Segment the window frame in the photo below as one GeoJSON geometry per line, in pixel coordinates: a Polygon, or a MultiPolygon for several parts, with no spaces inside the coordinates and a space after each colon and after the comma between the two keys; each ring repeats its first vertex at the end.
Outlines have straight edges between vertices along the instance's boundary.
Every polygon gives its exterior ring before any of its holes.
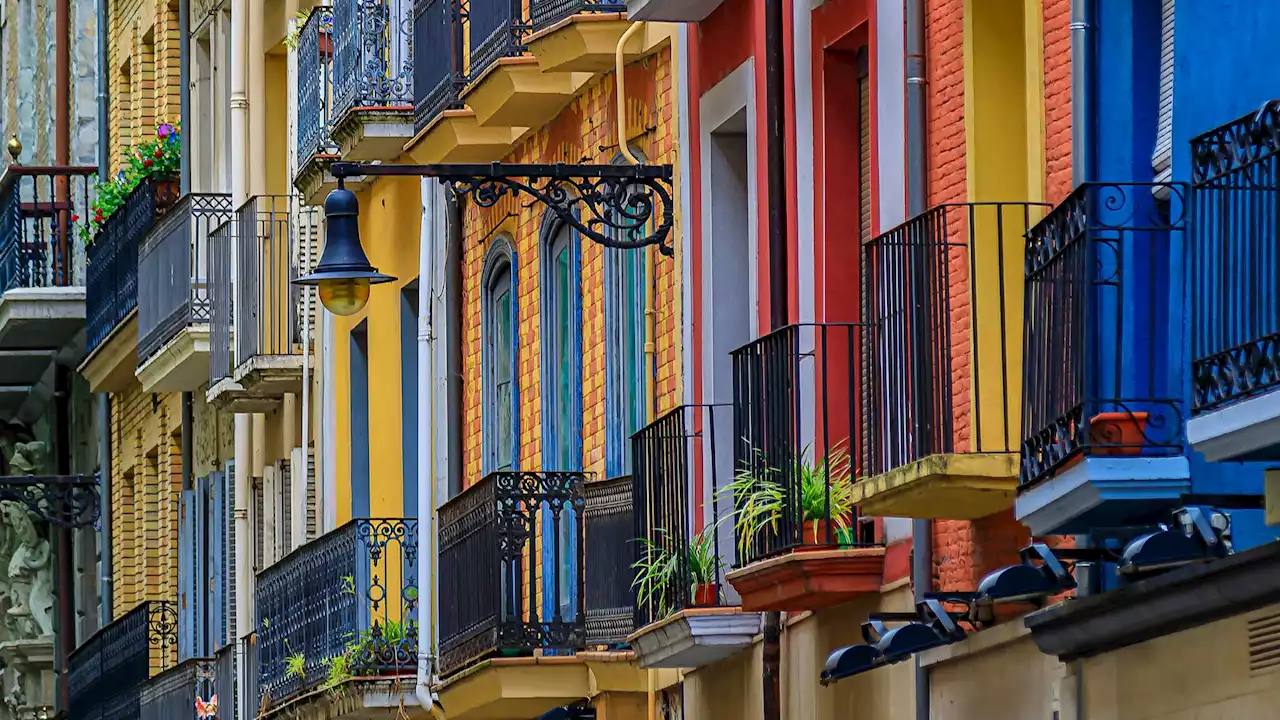
{"type": "Polygon", "coordinates": [[[482,325],[481,361],[482,369],[482,401],[481,405],[482,427],[482,465],[484,474],[500,470],[518,471],[520,464],[520,433],[518,359],[519,354],[518,285],[516,254],[509,238],[503,234],[493,241],[486,255],[482,273],[481,321],[482,325]],[[509,467],[499,464],[496,381],[495,326],[495,284],[501,280],[504,272],[508,281],[511,306],[510,326],[511,408],[511,457],[509,467]]]}

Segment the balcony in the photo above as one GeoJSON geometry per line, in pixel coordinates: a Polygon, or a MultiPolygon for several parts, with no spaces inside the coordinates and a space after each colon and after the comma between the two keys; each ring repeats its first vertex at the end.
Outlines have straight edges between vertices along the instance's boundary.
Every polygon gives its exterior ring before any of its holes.
{"type": "Polygon", "coordinates": [[[123,392],[134,380],[137,364],[138,346],[134,316],[138,306],[139,247],[158,219],[168,212],[177,200],[177,182],[173,179],[148,179],[140,183],[126,199],[122,207],[110,216],[86,250],[87,266],[86,301],[88,358],[79,370],[88,379],[94,392],[123,392]],[[123,341],[108,343],[108,339],[118,335],[123,341]]]}
{"type": "Polygon", "coordinates": [[[644,676],[630,668],[631,653],[618,652],[633,628],[632,578],[634,522],[629,478],[592,483],[581,472],[493,472],[440,508],[440,685],[437,691],[452,720],[505,717],[536,717],[551,708],[613,690],[641,691],[644,676]]]}
{"type": "Polygon", "coordinates": [[[735,510],[733,526],[738,567],[727,575],[747,611],[776,610],[815,610],[849,600],[861,594],[880,592],[884,549],[876,546],[852,499],[856,482],[863,477],[863,394],[859,392],[858,359],[864,340],[861,324],[790,324],[730,353],[733,370],[733,481],[722,491],[735,510]]]}
{"type": "Polygon", "coordinates": [[[692,405],[678,407],[644,428],[633,437],[634,478],[632,491],[640,556],[635,603],[635,632],[629,639],[642,668],[697,668],[710,665],[749,647],[761,628],[761,614],[741,611],[740,599],[723,577],[733,554],[733,530],[726,523],[732,508],[731,498],[721,497],[732,473],[732,417],[729,405],[692,405]]]}
{"type": "Polygon", "coordinates": [[[0,390],[0,412],[10,416],[37,385],[57,353],[72,344],[85,322],[84,284],[85,258],[81,234],[87,224],[97,169],[93,167],[30,167],[11,165],[0,179],[0,390]]]}
{"type": "Polygon", "coordinates": [[[334,0],[332,8],[332,72],[330,136],[342,157],[349,161],[393,160],[400,156],[404,144],[413,136],[414,108],[412,37],[414,24],[414,0],[334,0]]]}
{"type": "MultiPolygon", "coordinates": [[[[140,720],[168,720],[192,716],[197,708],[213,700],[216,695],[216,665],[213,659],[190,659],[143,682],[140,693],[140,720]]],[[[234,707],[228,703],[227,708],[234,707]]]]}
{"type": "Polygon", "coordinates": [[[629,18],[636,21],[696,23],[706,19],[724,0],[627,0],[626,5],[629,18]]]}
{"type": "Polygon", "coordinates": [[[1211,460],[1280,460],[1280,318],[1280,235],[1275,224],[1280,208],[1277,168],[1280,163],[1280,147],[1271,131],[1280,110],[1274,103],[1192,140],[1192,224],[1188,258],[1189,298],[1191,307],[1192,405],[1186,433],[1192,446],[1211,460]]]}
{"type": "Polygon", "coordinates": [[[319,209],[302,205],[296,196],[263,195],[251,198],[237,210],[233,220],[214,232],[211,266],[213,309],[211,334],[217,344],[211,349],[209,400],[235,412],[260,412],[276,407],[287,393],[301,394],[304,358],[310,362],[309,349],[313,333],[304,334],[304,292],[290,282],[309,271],[319,248],[319,209]],[[232,286],[230,269],[233,252],[242,281],[232,286]],[[238,332],[233,332],[233,324],[239,324],[238,332]],[[232,307],[239,316],[233,320],[232,307]],[[230,349],[234,343],[234,361],[230,349]]]}
{"type": "MultiPolygon", "coordinates": [[[[614,70],[616,65],[616,50],[623,35],[632,24],[626,16],[626,4],[583,0],[534,0],[531,5],[531,33],[526,39],[525,44],[543,72],[577,72],[600,73],[614,70]]],[[[624,49],[623,61],[628,64],[655,52],[674,36],[675,28],[671,24],[654,23],[645,25],[629,39],[624,49]]]]}
{"type": "Polygon", "coordinates": [[[1036,535],[1086,533],[1090,528],[1143,523],[1158,517],[1190,489],[1189,466],[1184,451],[1184,410],[1180,378],[1182,303],[1172,301],[1184,226],[1181,185],[1115,183],[1082,185],[1029,232],[1026,248],[1022,382],[1022,452],[1016,515],[1036,535]],[[1155,199],[1158,194],[1172,197],[1168,203],[1155,199]]]}
{"type": "MultiPolygon", "coordinates": [[[[355,520],[305,545],[256,575],[255,599],[258,702],[267,716],[295,702],[305,702],[315,689],[352,691],[363,707],[388,707],[384,691],[371,689],[369,683],[379,679],[407,678],[401,694],[409,704],[415,704],[413,682],[418,660],[418,523],[411,519],[355,520]]],[[[329,702],[323,692],[317,701],[329,702]]]]}
{"type": "Polygon", "coordinates": [[[173,666],[176,660],[178,614],[175,606],[168,602],[148,601],[140,604],[128,613],[97,632],[72,653],[69,659],[69,716],[81,720],[135,720],[141,717],[141,695],[144,686],[152,675],[173,666]]]}
{"type": "MultiPolygon", "coordinates": [[[[868,514],[897,517],[976,519],[1011,507],[1018,484],[1019,381],[1021,356],[1021,272],[1025,232],[1047,209],[1033,203],[968,203],[938,206],[873,239],[863,248],[864,284],[862,290],[867,346],[859,368],[867,425],[867,479],[855,486],[855,502],[868,514]]],[[[846,354],[856,359],[856,348],[846,354]]]]}
{"type": "Polygon", "coordinates": [[[182,197],[146,235],[138,251],[138,377],[144,392],[190,391],[202,385],[209,376],[209,333],[213,310],[210,298],[210,237],[215,229],[232,216],[230,195],[191,193],[182,197]]]}

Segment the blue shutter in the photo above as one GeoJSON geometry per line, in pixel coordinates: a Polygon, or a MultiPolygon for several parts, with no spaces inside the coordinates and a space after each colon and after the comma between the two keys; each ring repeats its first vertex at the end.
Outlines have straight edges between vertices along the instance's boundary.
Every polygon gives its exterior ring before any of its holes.
{"type": "Polygon", "coordinates": [[[195,550],[193,538],[195,503],[195,492],[190,490],[182,490],[179,536],[179,610],[178,643],[179,662],[193,657],[195,634],[195,602],[196,598],[194,585],[195,573],[194,561],[195,557],[195,550]]]}
{"type": "Polygon", "coordinates": [[[239,629],[235,618],[236,598],[236,574],[234,558],[236,543],[236,528],[234,520],[235,500],[234,496],[235,478],[235,462],[227,462],[224,477],[223,490],[224,519],[224,549],[222,578],[223,582],[223,609],[222,613],[228,644],[238,641],[239,629]]]}
{"type": "Polygon", "coordinates": [[[212,636],[209,631],[209,618],[210,614],[208,556],[210,548],[209,539],[211,530],[210,515],[209,480],[208,476],[196,479],[196,499],[195,522],[193,527],[194,551],[194,565],[193,588],[195,604],[195,639],[194,652],[196,657],[207,658],[213,655],[212,636]]]}
{"type": "Polygon", "coordinates": [[[210,498],[209,558],[208,581],[209,593],[208,632],[214,652],[228,644],[223,577],[227,552],[226,545],[228,515],[226,511],[225,498],[225,475],[220,472],[214,472],[209,476],[210,498]]]}

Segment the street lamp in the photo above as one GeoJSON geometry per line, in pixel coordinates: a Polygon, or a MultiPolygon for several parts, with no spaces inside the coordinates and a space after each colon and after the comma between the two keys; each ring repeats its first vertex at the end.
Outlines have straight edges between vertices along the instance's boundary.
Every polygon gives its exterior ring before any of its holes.
{"type": "Polygon", "coordinates": [[[326,227],[326,242],[320,261],[311,274],[295,279],[294,284],[317,287],[322,306],[335,315],[349,316],[359,312],[367,305],[372,285],[393,282],[396,278],[381,273],[371,265],[361,245],[358,223],[359,202],[354,193],[339,184],[338,188],[329,193],[324,204],[326,227]]]}

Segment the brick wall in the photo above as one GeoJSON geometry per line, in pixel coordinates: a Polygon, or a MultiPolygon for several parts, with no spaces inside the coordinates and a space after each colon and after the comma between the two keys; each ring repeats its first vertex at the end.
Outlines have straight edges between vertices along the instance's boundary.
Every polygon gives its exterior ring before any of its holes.
{"type": "MultiPolygon", "coordinates": [[[[468,486],[478,480],[482,471],[481,304],[481,275],[486,252],[495,237],[509,236],[516,254],[518,349],[517,376],[520,404],[520,465],[525,468],[541,468],[541,366],[539,232],[545,211],[540,207],[525,208],[526,201],[506,199],[491,208],[465,207],[463,274],[463,414],[465,426],[464,481],[468,486]]],[[[610,72],[583,90],[558,117],[523,140],[506,159],[510,162],[611,164],[617,152],[615,83],[610,72]]],[[[602,247],[585,239],[581,246],[583,369],[583,448],[585,468],[603,477],[606,418],[604,390],[605,351],[603,263],[602,247]]],[[[675,122],[670,49],[627,67],[627,109],[625,121],[630,144],[654,164],[675,163],[675,122]]],[[[656,257],[656,404],[659,414],[680,403],[679,266],[674,258],[656,257]]]]}
{"type": "Polygon", "coordinates": [[[1070,0],[1043,0],[1043,22],[1045,115],[1046,201],[1057,204],[1072,190],[1072,132],[1070,8],[1070,0]]]}
{"type": "Polygon", "coordinates": [[[108,76],[114,89],[109,100],[110,163],[113,174],[121,167],[121,157],[130,146],[152,136],[156,124],[163,121],[179,121],[180,76],[179,29],[176,3],[163,0],[151,4],[138,0],[110,0],[109,17],[110,28],[108,76]]]}

